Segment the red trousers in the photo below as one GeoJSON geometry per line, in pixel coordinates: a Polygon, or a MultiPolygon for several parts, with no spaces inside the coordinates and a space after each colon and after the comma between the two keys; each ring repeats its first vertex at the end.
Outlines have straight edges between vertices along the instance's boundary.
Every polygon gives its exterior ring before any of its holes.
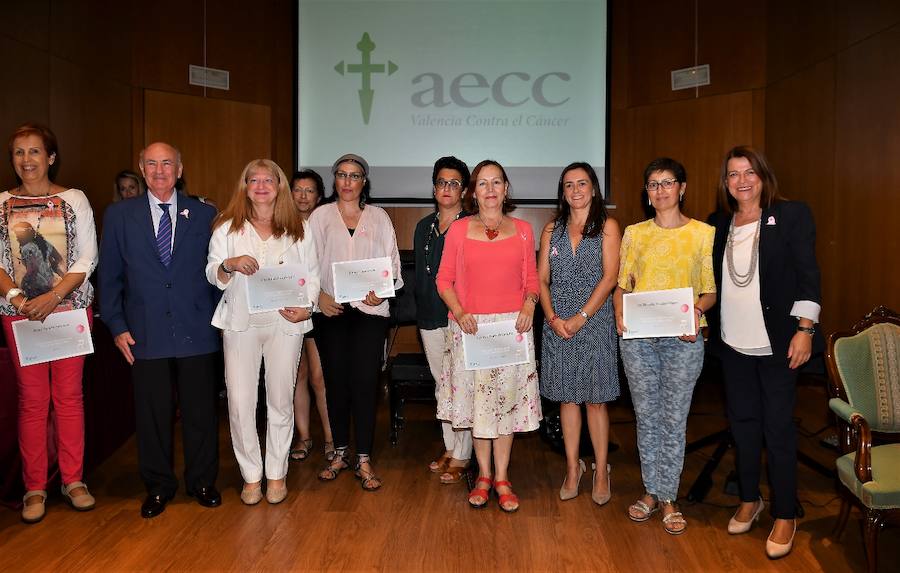
{"type": "MultiPolygon", "coordinates": [[[[23,468],[23,478],[27,491],[45,490],[48,479],[48,421],[51,399],[53,404],[60,472],[64,484],[82,480],[84,453],[84,419],[82,375],[85,356],[81,356],[21,367],[11,323],[26,318],[19,316],[2,316],[2,326],[12,358],[18,384],[18,438],[23,468]]],[[[92,326],[92,310],[87,308],[88,320],[92,326]]]]}

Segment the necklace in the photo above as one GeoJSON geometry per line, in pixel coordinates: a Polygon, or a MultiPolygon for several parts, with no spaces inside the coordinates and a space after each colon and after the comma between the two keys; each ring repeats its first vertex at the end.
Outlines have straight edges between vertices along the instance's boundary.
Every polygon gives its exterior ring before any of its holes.
{"type": "Polygon", "coordinates": [[[758,261],[759,249],[759,240],[761,223],[761,219],[757,220],[752,246],[750,263],[746,273],[740,273],[735,270],[734,259],[734,216],[730,222],[728,235],[726,243],[726,262],[729,276],[734,285],[740,288],[748,286],[752,281],[754,277],[758,261]]]}
{"type": "Polygon", "coordinates": [[[488,240],[494,240],[499,234],[499,229],[502,224],[503,220],[503,216],[502,214],[500,220],[495,227],[491,228],[484,220],[479,211],[478,217],[481,222],[485,228],[485,234],[488,240]]]}
{"type": "MultiPolygon", "coordinates": [[[[430,226],[430,229],[427,235],[424,247],[425,259],[425,266],[428,276],[432,276],[431,271],[429,256],[432,241],[435,236],[440,236],[439,223],[439,213],[436,212],[430,226]]],[[[458,220],[464,211],[459,211],[454,218],[454,221],[458,220]]]]}

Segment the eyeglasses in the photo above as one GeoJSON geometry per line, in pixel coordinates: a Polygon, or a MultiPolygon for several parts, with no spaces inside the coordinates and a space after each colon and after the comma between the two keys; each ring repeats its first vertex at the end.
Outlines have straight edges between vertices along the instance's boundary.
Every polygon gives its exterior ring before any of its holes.
{"type": "Polygon", "coordinates": [[[670,190],[678,184],[678,180],[674,178],[671,178],[658,181],[650,181],[644,186],[647,191],[653,192],[657,191],[660,187],[665,190],[670,190]]]}
{"type": "Polygon", "coordinates": [[[356,172],[352,173],[348,173],[341,171],[337,171],[335,174],[335,178],[338,180],[345,180],[349,178],[352,182],[356,183],[361,181],[366,178],[362,173],[356,172]]]}
{"type": "Polygon", "coordinates": [[[448,187],[454,192],[459,191],[462,187],[461,181],[453,179],[449,180],[439,179],[435,183],[434,188],[440,190],[444,189],[448,187]]]}

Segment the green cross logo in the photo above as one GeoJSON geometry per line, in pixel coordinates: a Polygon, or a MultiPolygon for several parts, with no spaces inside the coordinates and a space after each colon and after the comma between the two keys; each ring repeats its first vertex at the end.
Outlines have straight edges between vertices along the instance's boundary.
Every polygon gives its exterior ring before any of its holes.
{"type": "MultiPolygon", "coordinates": [[[[374,91],[371,86],[371,78],[373,73],[385,73],[385,64],[372,64],[371,55],[376,46],[370,37],[368,33],[364,33],[361,39],[356,45],[357,49],[361,52],[361,63],[345,65],[343,59],[334,68],[342,77],[345,73],[360,73],[362,81],[361,88],[358,92],[364,124],[368,125],[374,96],[374,91]]],[[[389,60],[387,64],[387,74],[391,75],[399,69],[396,64],[389,60]]]]}

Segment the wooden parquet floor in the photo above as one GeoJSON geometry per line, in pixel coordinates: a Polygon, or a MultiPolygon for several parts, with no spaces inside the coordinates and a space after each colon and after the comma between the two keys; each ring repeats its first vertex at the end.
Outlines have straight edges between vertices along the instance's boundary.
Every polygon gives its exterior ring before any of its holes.
{"type": "MultiPolygon", "coordinates": [[[[605,507],[596,507],[589,497],[590,475],[586,474],[580,497],[563,503],[557,497],[565,462],[536,434],[516,438],[510,475],[522,503],[518,514],[504,515],[493,500],[489,508],[477,511],[467,507],[464,485],[441,486],[425,465],[442,448],[431,404],[407,404],[407,422],[396,448],[388,443],[386,399],[381,401],[374,461],[386,485],[377,493],[364,493],[350,471],[331,484],[319,482],[314,475],[323,463],[320,436],[315,433],[316,451],[305,463],[292,463],[288,478],[289,496],[281,505],[242,506],[238,496],[241,483],[224,420],[221,427],[221,469],[217,484],[225,499],[222,508],[203,509],[181,490],[162,516],[147,521],[138,514],[145,493],[137,474],[135,442],[131,440],[86,479],[99,503],[94,511],[81,515],[66,507],[58,494],[51,496],[45,521],[29,527],[21,523],[15,511],[0,509],[0,571],[339,571],[696,571],[795,571],[832,573],[865,570],[858,511],[854,513],[840,543],[830,537],[839,506],[834,482],[800,465],[800,496],[807,514],[799,525],[793,554],[774,563],[764,555],[764,542],[772,522],[767,514],[749,534],[731,537],[724,529],[738,499],[723,493],[722,486],[735,461],[729,452],[714,476],[715,485],[703,504],[682,504],[689,526],[686,534],[676,538],[665,533],[658,518],[638,525],[627,520],[626,508],[641,492],[632,414],[627,403],[611,407],[612,439],[622,447],[611,455],[613,499],[605,507]]],[[[689,429],[690,440],[724,427],[718,386],[697,388],[689,429]]],[[[806,386],[801,388],[797,413],[802,429],[814,431],[826,426],[824,389],[806,386]]],[[[894,571],[900,555],[900,536],[895,528],[881,534],[880,572],[894,571]]],[[[684,497],[713,450],[713,446],[686,456],[681,492],[684,497]]],[[[831,467],[836,453],[818,445],[818,437],[801,438],[801,450],[831,467]]]]}

